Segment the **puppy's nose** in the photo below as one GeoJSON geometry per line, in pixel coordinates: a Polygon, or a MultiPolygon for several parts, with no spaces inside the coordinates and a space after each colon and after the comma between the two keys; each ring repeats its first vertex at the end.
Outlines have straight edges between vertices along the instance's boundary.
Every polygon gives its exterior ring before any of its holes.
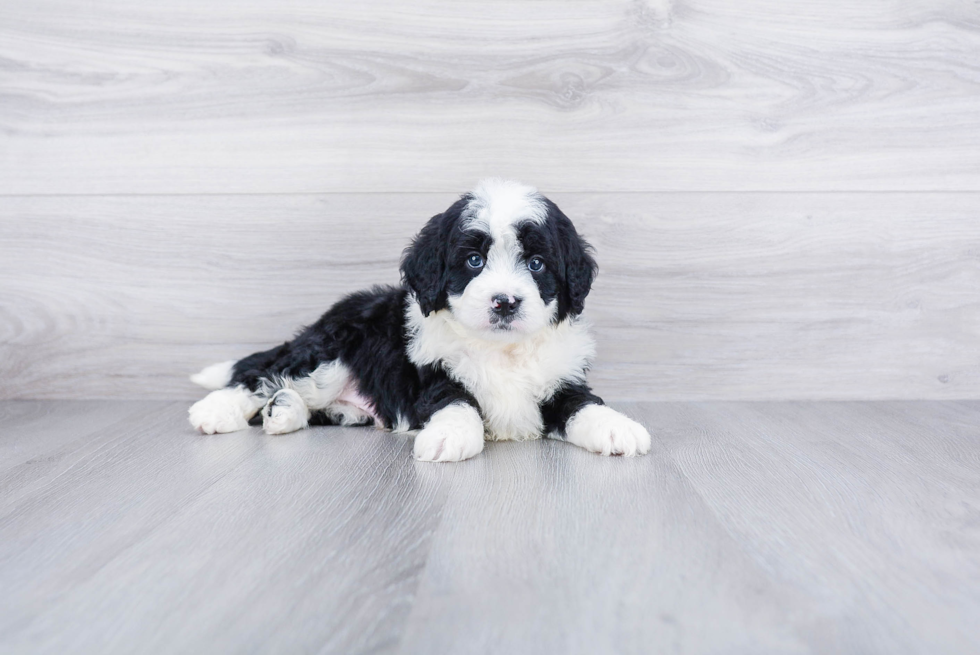
{"type": "Polygon", "coordinates": [[[507,317],[515,313],[522,302],[522,298],[501,294],[497,294],[492,299],[492,309],[494,313],[502,317],[507,317]]]}

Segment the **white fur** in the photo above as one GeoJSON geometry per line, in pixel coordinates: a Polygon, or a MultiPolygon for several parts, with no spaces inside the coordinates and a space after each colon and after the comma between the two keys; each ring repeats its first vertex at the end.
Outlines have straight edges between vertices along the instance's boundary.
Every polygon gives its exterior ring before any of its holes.
{"type": "MultiPolygon", "coordinates": [[[[194,427],[207,434],[231,432],[247,428],[249,421],[262,406],[273,413],[263,412],[263,427],[269,434],[281,434],[297,430],[307,426],[311,410],[324,410],[342,425],[363,424],[368,418],[381,425],[370,403],[359,394],[349,369],[337,360],[319,365],[310,375],[299,378],[282,377],[265,382],[256,394],[243,387],[220,388],[192,406],[189,411],[190,421],[194,427]],[[278,397],[278,403],[272,404],[280,390],[286,390],[290,394],[278,397]]],[[[233,361],[209,366],[191,379],[205,387],[230,380],[233,361]]]]}
{"type": "Polygon", "coordinates": [[[645,454],[649,451],[651,443],[650,435],[642,425],[606,406],[591,404],[585,406],[572,416],[566,425],[566,440],[587,450],[605,455],[619,455],[632,456],[645,454]]]}
{"type": "Polygon", "coordinates": [[[464,216],[464,229],[481,229],[495,238],[507,232],[515,223],[526,220],[539,224],[543,223],[547,216],[547,210],[542,198],[535,188],[518,182],[492,178],[481,181],[471,193],[472,199],[467,205],[464,216]]]}
{"type": "Polygon", "coordinates": [[[244,386],[214,390],[207,396],[190,407],[189,411],[189,420],[195,428],[206,434],[225,433],[244,429],[248,427],[248,422],[264,403],[263,399],[249,391],[244,386]]]}
{"type": "Polygon", "coordinates": [[[434,413],[424,428],[416,435],[414,445],[414,455],[418,460],[438,462],[461,461],[472,457],[481,452],[484,446],[484,425],[477,410],[468,404],[452,404],[434,413]]]}
{"type": "Polygon", "coordinates": [[[584,381],[589,363],[594,355],[594,342],[585,324],[577,319],[569,319],[557,325],[550,324],[518,343],[508,343],[483,339],[471,334],[446,310],[437,311],[424,318],[416,302],[410,302],[407,311],[409,339],[408,354],[411,361],[419,366],[441,362],[451,377],[461,383],[476,399],[483,413],[490,438],[495,440],[539,438],[543,428],[539,405],[554,394],[562,381],[584,381]]]}
{"type": "Polygon", "coordinates": [[[263,429],[269,434],[284,434],[308,427],[310,414],[309,409],[299,394],[291,389],[281,389],[273,395],[263,409],[263,429]]]}
{"type": "Polygon", "coordinates": [[[322,363],[308,375],[300,378],[284,377],[278,377],[272,380],[263,380],[263,393],[268,397],[280,389],[290,389],[296,392],[310,409],[324,409],[334,402],[342,393],[351,380],[350,370],[338,360],[328,362],[322,363]]]}
{"type": "Polygon", "coordinates": [[[406,433],[411,431],[411,425],[406,417],[399,413],[395,424],[392,428],[392,432],[397,433],[406,433]]]}
{"type": "Polygon", "coordinates": [[[338,360],[320,364],[309,376],[298,378],[280,377],[266,384],[263,391],[267,397],[279,389],[288,389],[295,392],[308,410],[325,410],[328,414],[342,425],[359,425],[371,418],[379,428],[381,423],[369,401],[359,394],[356,383],[349,369],[338,360]]]}
{"type": "Polygon", "coordinates": [[[217,390],[226,387],[232,379],[233,367],[236,362],[234,359],[229,361],[213,364],[205,368],[198,373],[190,376],[191,382],[209,390],[217,390]]]}

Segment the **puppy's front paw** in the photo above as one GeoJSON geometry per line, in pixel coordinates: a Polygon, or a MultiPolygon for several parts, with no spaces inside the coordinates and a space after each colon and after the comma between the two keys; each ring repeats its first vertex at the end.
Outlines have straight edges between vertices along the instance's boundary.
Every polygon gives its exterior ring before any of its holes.
{"type": "Polygon", "coordinates": [[[649,433],[642,425],[606,406],[590,404],[579,410],[566,424],[566,440],[590,451],[605,455],[617,455],[632,456],[645,454],[650,450],[651,440],[649,433]]]}
{"type": "Polygon", "coordinates": [[[280,389],[270,399],[262,411],[264,431],[269,434],[283,434],[291,432],[307,427],[309,418],[309,411],[304,401],[296,391],[289,389],[280,389]]]}
{"type": "Polygon", "coordinates": [[[452,404],[436,412],[415,438],[414,453],[415,458],[423,461],[444,462],[465,460],[474,456],[482,451],[484,446],[484,426],[481,418],[474,407],[464,404],[452,404]]]}
{"type": "Polygon", "coordinates": [[[226,433],[246,429],[248,425],[248,419],[252,417],[260,404],[254,396],[242,387],[221,389],[212,392],[203,399],[192,405],[189,411],[189,421],[196,428],[205,434],[226,433]]]}

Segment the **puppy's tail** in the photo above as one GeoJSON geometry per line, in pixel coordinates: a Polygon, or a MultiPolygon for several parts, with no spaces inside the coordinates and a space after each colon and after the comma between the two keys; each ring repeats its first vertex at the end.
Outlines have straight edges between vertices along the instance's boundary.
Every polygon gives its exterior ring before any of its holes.
{"type": "Polygon", "coordinates": [[[208,390],[217,390],[226,387],[232,378],[233,370],[236,360],[225,361],[208,366],[196,374],[190,376],[190,381],[208,390]]]}

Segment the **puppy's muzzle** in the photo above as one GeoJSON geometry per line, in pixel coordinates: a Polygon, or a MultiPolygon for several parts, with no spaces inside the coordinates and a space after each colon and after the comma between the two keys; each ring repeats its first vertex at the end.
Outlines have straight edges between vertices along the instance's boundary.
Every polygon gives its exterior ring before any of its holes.
{"type": "Polygon", "coordinates": [[[522,302],[522,298],[509,295],[499,294],[493,297],[491,301],[491,309],[494,315],[505,321],[509,321],[514,318],[522,302]]]}

